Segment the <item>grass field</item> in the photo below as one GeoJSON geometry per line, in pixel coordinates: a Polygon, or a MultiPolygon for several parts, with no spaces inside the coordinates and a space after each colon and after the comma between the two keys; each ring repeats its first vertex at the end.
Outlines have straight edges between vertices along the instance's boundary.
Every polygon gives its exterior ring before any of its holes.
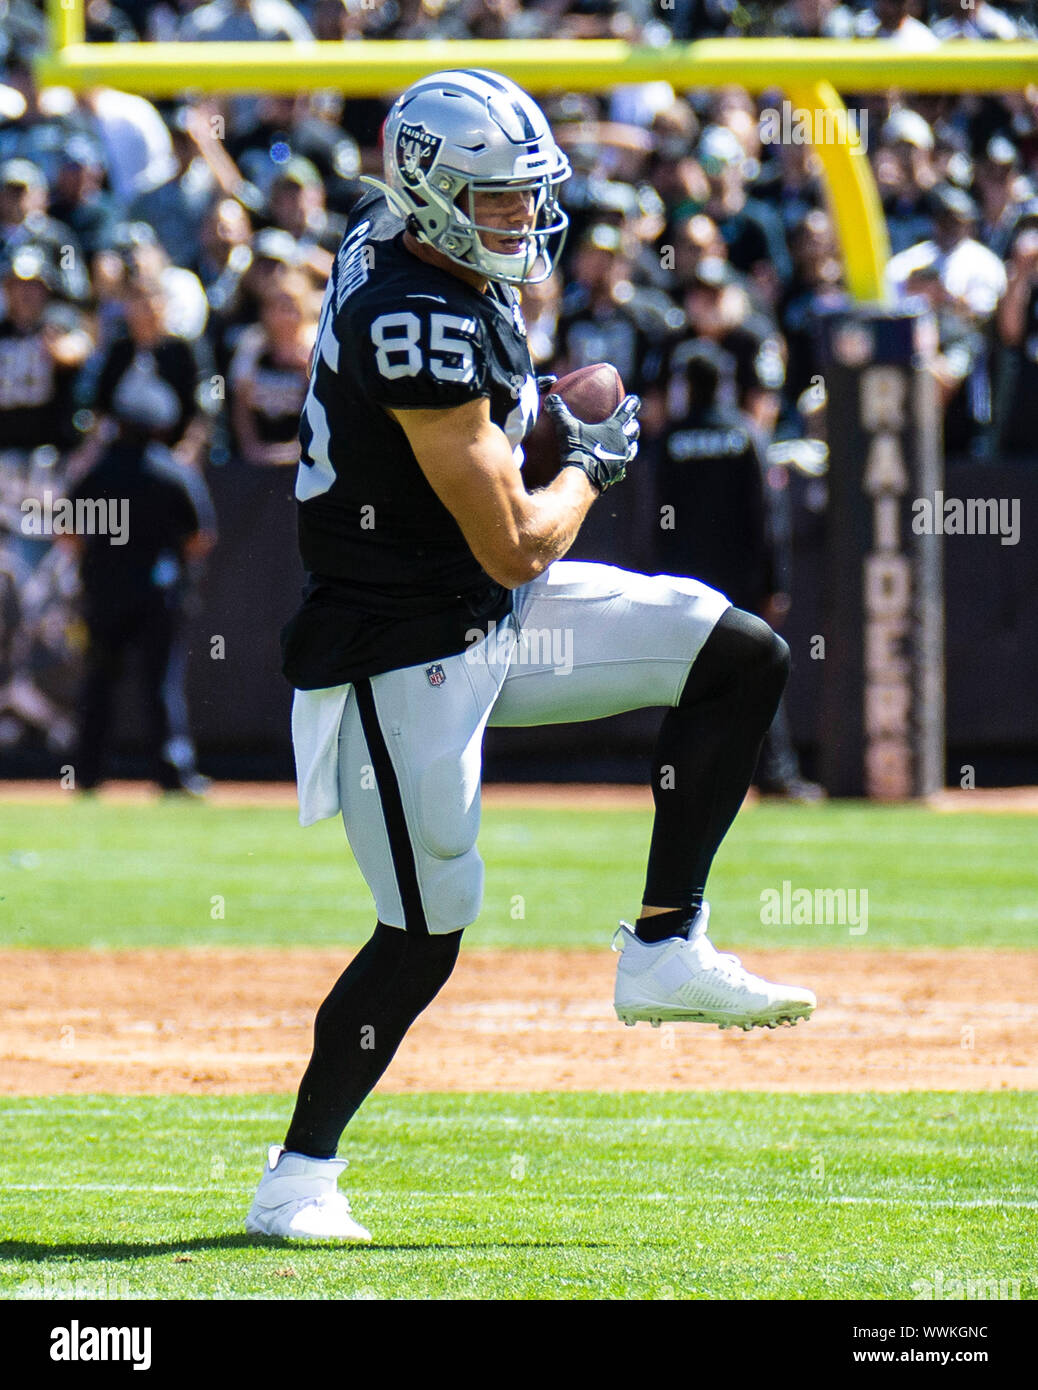
{"type": "MultiPolygon", "coordinates": [[[[1038,1176],[1033,1165],[1038,1093],[825,1094],[619,1093],[374,1095],[349,1129],[347,1191],[378,1246],[348,1251],[255,1242],[241,1228],[265,1145],[280,1138],[290,1101],[286,1096],[73,1096],[0,1099],[0,1298],[499,1298],[912,1299],[920,1280],[1004,1280],[1025,1299],[1037,1295],[1038,1176]]],[[[0,946],[357,945],[371,929],[370,901],[334,822],[301,832],[291,811],[169,804],[137,807],[96,802],[57,806],[0,804],[0,946]]],[[[724,945],[879,947],[1033,947],[1038,939],[1034,819],[839,804],[820,807],[759,807],[741,816],[715,867],[710,893],[724,945]],[[850,938],[846,927],[761,925],[760,894],[787,879],[797,886],[868,890],[869,932],[850,938]]],[[[644,811],[488,810],[480,845],[488,868],[487,910],[468,938],[482,946],[605,946],[617,916],[635,910],[650,823],[644,811]]]]}
{"type": "Polygon", "coordinates": [[[376,1231],[377,1249],[303,1248],[249,1238],[241,1230],[263,1146],[284,1121],[284,1104],[275,1098],[70,1098],[2,1104],[4,1143],[0,1292],[5,1298],[33,1297],[78,1283],[96,1295],[135,1298],[535,1298],[912,1299],[917,1280],[978,1278],[1016,1281],[1024,1298],[1035,1296],[1035,1231],[1038,1200],[1032,1154],[1038,1102],[1034,1095],[575,1095],[432,1095],[372,1098],[350,1129],[348,1187],[356,1215],[376,1231]]]}
{"type": "MultiPolygon", "coordinates": [[[[64,806],[0,804],[0,946],[360,945],[371,932],[371,898],[348,851],[340,822],[327,821],[303,831],[289,809],[212,807],[178,803],[136,806],[76,801],[64,806]]],[[[1038,820],[1028,815],[940,814],[925,809],[839,803],[817,807],[760,806],[740,816],[723,845],[709,884],[719,937],[736,946],[955,946],[1028,947],[1038,944],[1038,820]],[[860,937],[826,925],[761,925],[761,892],[780,889],[785,879],[797,887],[868,890],[868,932],[860,937]]],[[[485,912],[465,937],[472,946],[598,946],[607,942],[618,917],[634,913],[640,897],[651,821],[649,812],[529,810],[487,809],[479,845],[488,868],[485,912]]]]}

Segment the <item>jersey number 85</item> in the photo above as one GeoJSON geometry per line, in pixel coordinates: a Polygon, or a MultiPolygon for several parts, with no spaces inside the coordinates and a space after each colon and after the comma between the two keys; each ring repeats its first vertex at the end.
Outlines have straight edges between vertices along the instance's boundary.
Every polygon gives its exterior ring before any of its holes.
{"type": "Polygon", "coordinates": [[[388,380],[417,376],[427,364],[429,372],[435,379],[447,382],[467,383],[473,379],[475,367],[473,336],[476,332],[476,320],[444,313],[432,313],[426,321],[411,311],[381,314],[371,325],[371,340],[376,349],[376,362],[380,374],[388,380]]]}

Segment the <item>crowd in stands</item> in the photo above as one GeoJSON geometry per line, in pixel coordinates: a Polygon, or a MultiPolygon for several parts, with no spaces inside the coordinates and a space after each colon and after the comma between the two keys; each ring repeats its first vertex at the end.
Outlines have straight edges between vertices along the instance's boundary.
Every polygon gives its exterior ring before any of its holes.
{"type": "MultiPolygon", "coordinates": [[[[380,171],[379,133],[390,99],[344,99],[334,92],[154,101],[102,87],[81,93],[36,87],[32,59],[45,43],[44,11],[34,0],[6,0],[0,52],[0,512],[10,532],[26,491],[82,477],[117,425],[122,400],[169,399],[161,439],[181,464],[201,470],[294,465],[297,425],[323,284],[362,174],[380,171]]],[[[722,393],[768,442],[821,433],[819,371],[812,328],[816,310],[843,294],[843,269],[816,156],[808,143],[769,142],[760,111],[782,103],[781,92],[754,97],[739,87],[678,91],[663,81],[589,94],[558,93],[541,99],[575,172],[561,193],[572,223],[560,274],[524,294],[531,345],[538,367],[558,373],[606,359],[645,400],[646,462],[688,411],[689,362],[708,344],[722,393]]],[[[891,297],[924,296],[936,313],[947,454],[953,459],[1038,461],[1038,74],[1031,90],[980,96],[842,93],[858,122],[883,201],[893,254],[886,273],[891,297]]],[[[920,52],[966,38],[996,43],[1038,35],[1034,0],[873,0],[869,3],[799,0],[777,5],[731,0],[238,0],[85,0],[88,41],[219,40],[612,37],[653,45],[735,34],[878,39],[920,52]]],[[[26,548],[11,542],[0,570],[0,745],[13,700],[7,614],[28,577],[26,548]]]]}

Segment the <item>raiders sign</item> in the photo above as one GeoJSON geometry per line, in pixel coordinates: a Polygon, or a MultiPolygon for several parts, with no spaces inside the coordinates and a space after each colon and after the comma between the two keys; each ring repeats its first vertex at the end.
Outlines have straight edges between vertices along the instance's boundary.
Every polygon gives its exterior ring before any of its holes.
{"type": "Polygon", "coordinates": [[[418,184],[428,173],[442,144],[442,137],[432,135],[421,125],[403,123],[397,136],[396,147],[396,160],[404,182],[412,186],[418,184]]]}

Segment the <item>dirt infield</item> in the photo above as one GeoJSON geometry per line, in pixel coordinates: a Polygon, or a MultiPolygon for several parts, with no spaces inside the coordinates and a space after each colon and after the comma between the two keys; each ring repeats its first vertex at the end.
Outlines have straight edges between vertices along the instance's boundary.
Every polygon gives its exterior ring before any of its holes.
{"type": "MultiPolygon", "coordinates": [[[[797,1091],[1038,1088],[1038,951],[761,951],[746,953],[746,964],[766,974],[810,984],[819,995],[819,1010],[808,1024],[748,1034],[690,1025],[626,1028],[617,1022],[611,1004],[615,958],[607,951],[465,951],[447,988],[408,1036],[382,1087],[385,1091],[486,1090],[764,1089],[797,1091]]],[[[129,1093],[222,1093],[293,1090],[308,1055],[313,1011],[345,963],[339,951],[200,950],[0,952],[0,971],[9,1003],[0,1022],[0,1092],[17,1095],[102,1091],[129,1093]]]]}

